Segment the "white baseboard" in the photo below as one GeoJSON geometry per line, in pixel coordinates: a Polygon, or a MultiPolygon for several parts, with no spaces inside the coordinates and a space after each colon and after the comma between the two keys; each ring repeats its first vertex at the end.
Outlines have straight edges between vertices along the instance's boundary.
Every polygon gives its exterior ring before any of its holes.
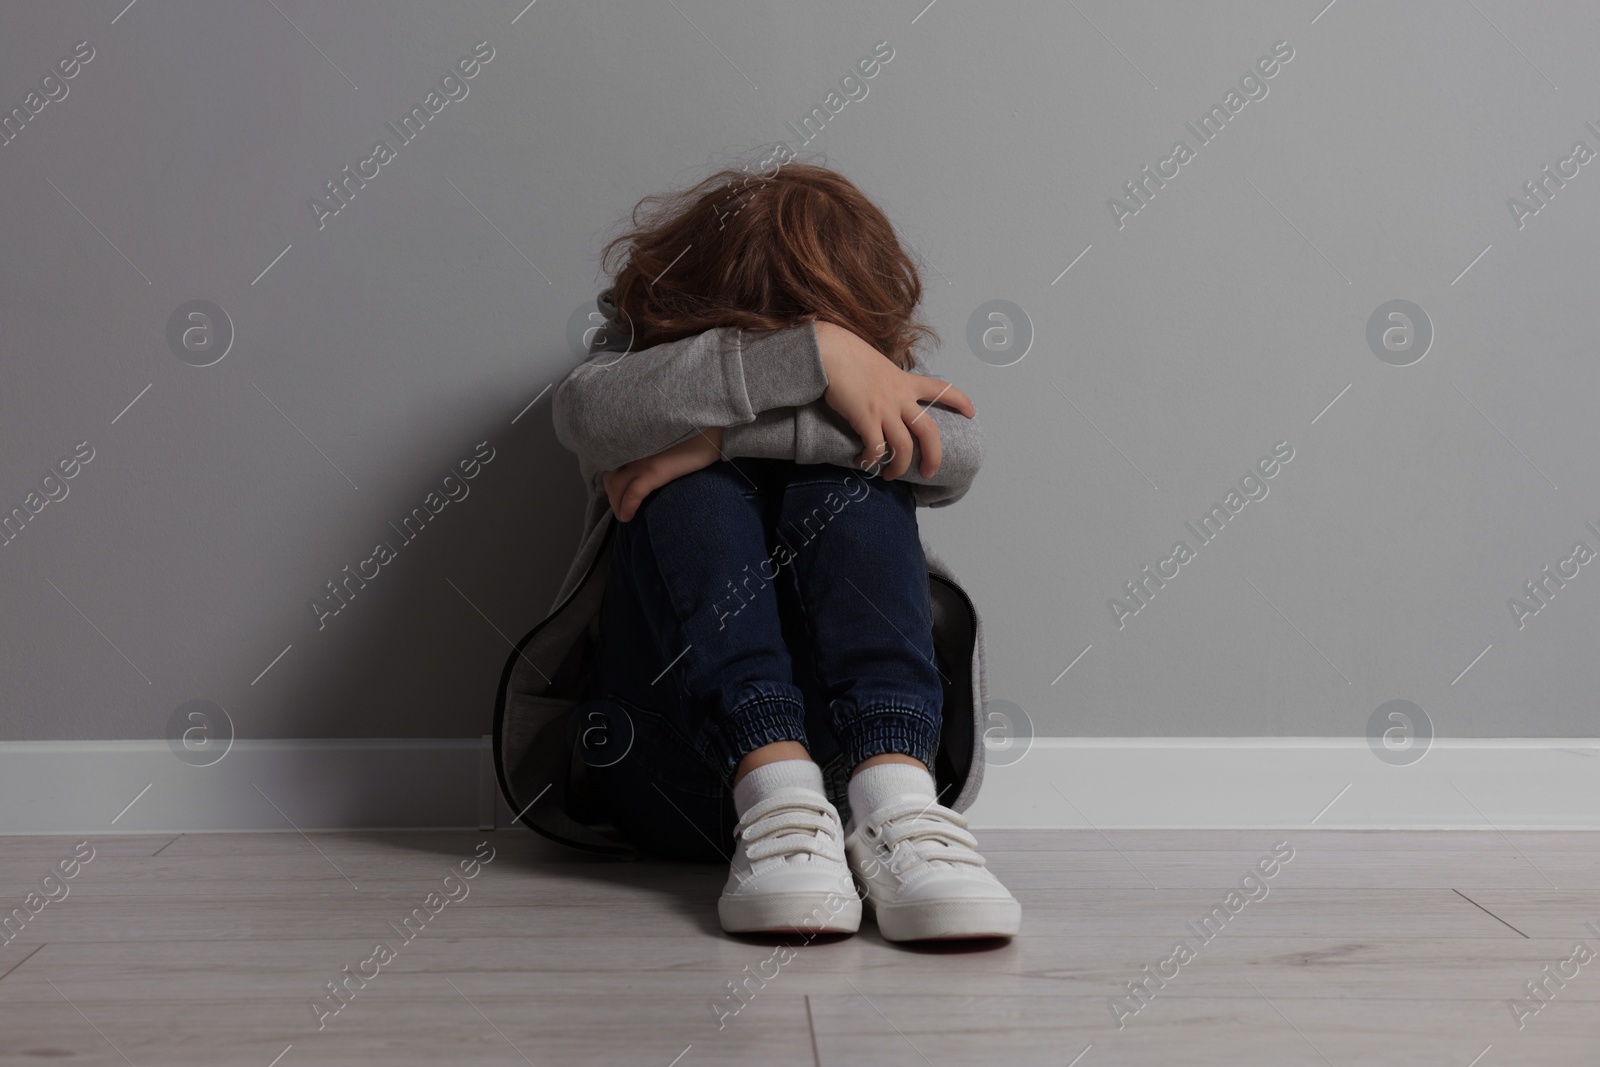
{"type": "Polygon", "coordinates": [[[182,762],[164,741],[0,742],[0,834],[175,833],[217,831],[267,831],[490,827],[510,821],[496,790],[487,739],[237,740],[218,763],[201,768],[182,762]]]}
{"type": "MultiPolygon", "coordinates": [[[[982,794],[969,813],[975,827],[1239,829],[1315,827],[1334,829],[1600,829],[1600,739],[1437,739],[1420,762],[1398,767],[1379,761],[1362,738],[1037,738],[1020,762],[987,768],[982,794]]],[[[239,740],[218,764],[190,767],[160,741],[0,742],[0,835],[505,827],[511,814],[499,797],[486,739],[239,740]]]]}
{"type": "Polygon", "coordinates": [[[1600,739],[1436,739],[1420,760],[1400,767],[1377,758],[1364,738],[1165,738],[1036,738],[1022,759],[1012,765],[987,767],[982,792],[968,814],[975,826],[990,828],[1260,829],[1310,827],[1333,829],[1600,829],[1600,739]]]}

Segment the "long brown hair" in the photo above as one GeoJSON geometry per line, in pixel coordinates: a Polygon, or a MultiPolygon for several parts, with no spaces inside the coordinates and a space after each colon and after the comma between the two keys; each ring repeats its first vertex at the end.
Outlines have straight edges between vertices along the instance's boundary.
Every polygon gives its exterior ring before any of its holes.
{"type": "Polygon", "coordinates": [[[630,230],[606,244],[602,261],[608,271],[618,263],[611,294],[618,309],[632,325],[635,350],[721,327],[772,330],[819,318],[851,330],[904,369],[911,365],[911,349],[922,339],[938,340],[932,330],[914,319],[923,288],[915,264],[902,248],[889,219],[846,177],[819,165],[789,162],[770,173],[726,168],[677,193],[647,197],[633,209],[630,230]]]}

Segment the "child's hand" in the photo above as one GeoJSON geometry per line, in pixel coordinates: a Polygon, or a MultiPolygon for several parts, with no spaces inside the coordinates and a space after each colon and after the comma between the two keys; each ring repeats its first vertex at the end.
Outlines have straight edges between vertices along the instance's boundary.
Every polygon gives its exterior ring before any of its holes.
{"type": "Polygon", "coordinates": [[[647,496],[656,489],[678,478],[716,463],[721,459],[723,428],[713,427],[665,450],[602,473],[602,478],[612,510],[620,522],[629,522],[647,496]]]}
{"type": "Polygon", "coordinates": [[[848,422],[865,447],[856,462],[864,468],[883,459],[886,443],[893,455],[882,476],[891,480],[904,474],[911,464],[913,435],[922,448],[921,476],[929,479],[938,469],[942,456],[940,436],[934,421],[927,417],[919,401],[938,401],[971,419],[976,414],[970,398],[952,385],[934,378],[912,374],[899,368],[877,349],[846,328],[821,320],[814,322],[819,352],[829,385],[822,399],[848,422]]]}

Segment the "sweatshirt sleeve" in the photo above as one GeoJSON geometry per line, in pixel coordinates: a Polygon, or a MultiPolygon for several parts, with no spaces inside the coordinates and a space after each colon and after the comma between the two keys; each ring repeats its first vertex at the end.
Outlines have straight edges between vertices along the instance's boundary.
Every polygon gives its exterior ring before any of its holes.
{"type": "MultiPolygon", "coordinates": [[[[819,399],[802,406],[765,410],[751,422],[724,429],[723,450],[730,457],[783,459],[805,464],[830,464],[854,469],[863,445],[847,422],[819,399]]],[[[919,506],[940,508],[964,497],[982,464],[983,450],[980,423],[939,405],[927,405],[926,414],[939,429],[942,449],[942,463],[931,479],[924,479],[918,472],[921,456],[920,446],[914,446],[913,462],[901,479],[912,484],[919,506]]],[[[920,360],[912,367],[914,373],[935,377],[920,360]]]]}
{"type": "Polygon", "coordinates": [[[577,454],[585,481],[592,483],[598,473],[656,453],[708,427],[736,427],[753,421],[765,410],[803,406],[821,397],[827,388],[813,325],[807,324],[764,333],[725,327],[638,351],[597,351],[567,375],[556,390],[553,405],[555,432],[560,443],[577,454]]]}

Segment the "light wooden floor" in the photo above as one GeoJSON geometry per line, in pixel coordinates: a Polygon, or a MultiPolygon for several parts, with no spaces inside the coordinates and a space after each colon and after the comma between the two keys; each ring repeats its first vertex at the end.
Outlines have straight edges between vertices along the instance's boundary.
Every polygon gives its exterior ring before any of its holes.
{"type": "MultiPolygon", "coordinates": [[[[717,929],[714,902],[725,873],[716,869],[589,860],[548,845],[525,831],[488,833],[256,834],[92,838],[96,856],[0,955],[0,1063],[289,1066],[359,1064],[930,1065],[1378,1065],[1486,1067],[1600,1063],[1600,958],[1583,966],[1519,1032],[1507,1003],[1584,941],[1600,953],[1600,869],[1600,834],[1460,832],[988,832],[980,837],[993,867],[1024,903],[1024,935],[1002,945],[915,950],[886,944],[870,925],[854,938],[803,945],[778,969],[779,940],[731,939],[717,929]],[[1213,941],[1200,946],[1185,926],[1219,905],[1251,864],[1287,839],[1296,855],[1213,941]],[[498,851],[493,861],[407,945],[390,929],[485,839],[498,851]],[[1107,1002],[1184,937],[1198,954],[1119,1030],[1107,1002]],[[347,965],[355,968],[383,940],[398,953],[320,1032],[309,1003],[347,965]],[[731,1007],[726,982],[778,970],[720,1029],[713,1002],[731,1007]]],[[[0,916],[23,903],[76,838],[0,837],[0,916]]]]}

